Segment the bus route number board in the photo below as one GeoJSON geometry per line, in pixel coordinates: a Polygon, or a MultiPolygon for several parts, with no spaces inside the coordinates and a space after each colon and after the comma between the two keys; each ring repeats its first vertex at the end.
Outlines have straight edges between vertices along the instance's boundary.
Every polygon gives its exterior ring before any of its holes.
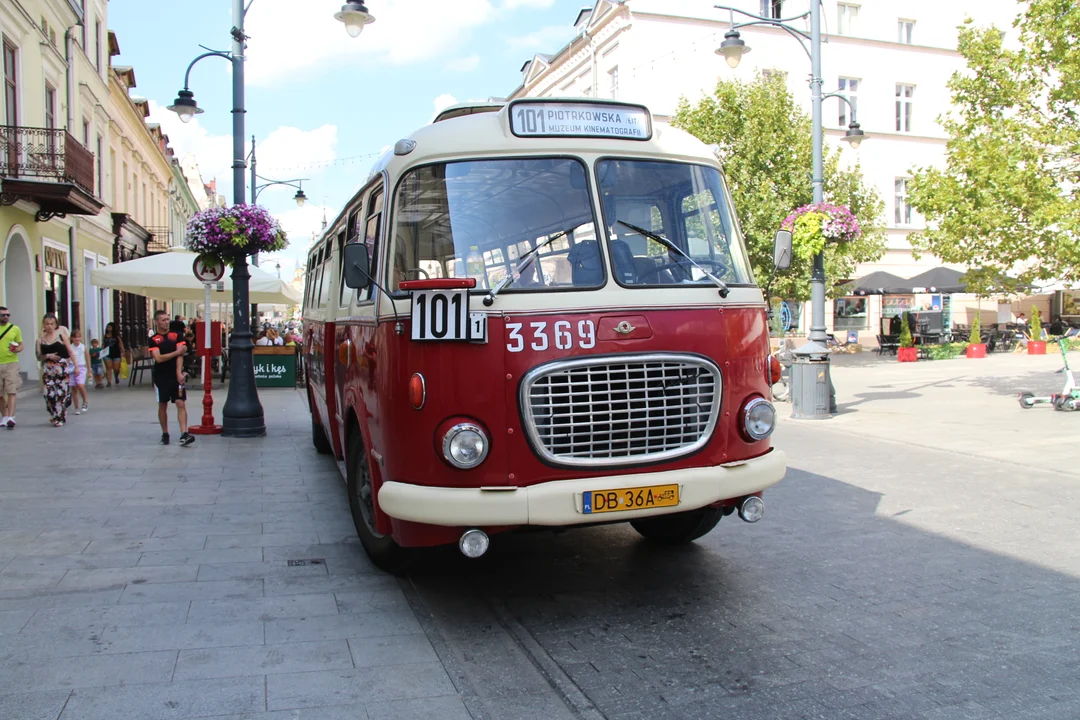
{"type": "Polygon", "coordinates": [[[418,290],[412,292],[411,319],[411,341],[430,341],[487,342],[487,313],[469,313],[469,294],[467,290],[418,290]]]}

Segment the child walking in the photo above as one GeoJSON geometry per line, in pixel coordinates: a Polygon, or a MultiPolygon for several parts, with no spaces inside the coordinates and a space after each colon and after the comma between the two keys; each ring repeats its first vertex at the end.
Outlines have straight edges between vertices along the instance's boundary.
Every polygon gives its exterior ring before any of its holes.
{"type": "Polygon", "coordinates": [[[91,340],[91,346],[88,351],[90,357],[92,374],[95,388],[100,389],[104,388],[103,379],[104,381],[104,366],[102,358],[103,347],[101,347],[98,339],[95,338],[91,340]]]}
{"type": "Polygon", "coordinates": [[[81,331],[75,329],[71,334],[71,343],[74,354],[72,361],[74,365],[74,371],[70,377],[70,382],[75,416],[88,411],[88,398],[86,392],[85,385],[90,359],[89,349],[82,343],[81,331]]]}

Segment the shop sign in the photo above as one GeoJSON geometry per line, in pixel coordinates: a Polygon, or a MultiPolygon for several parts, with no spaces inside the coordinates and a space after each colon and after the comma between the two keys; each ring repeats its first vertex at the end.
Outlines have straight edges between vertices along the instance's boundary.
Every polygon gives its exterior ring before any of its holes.
{"type": "Polygon", "coordinates": [[[882,301],[882,313],[883,317],[889,317],[898,316],[913,309],[915,304],[913,295],[885,295],[882,301]]]}
{"type": "Polygon", "coordinates": [[[57,248],[46,245],[43,249],[44,253],[44,263],[47,271],[54,272],[67,273],[67,253],[57,248]]]}
{"type": "Polygon", "coordinates": [[[296,360],[295,355],[262,355],[254,354],[253,358],[254,372],[257,387],[291,387],[295,385],[296,373],[296,360]]]}

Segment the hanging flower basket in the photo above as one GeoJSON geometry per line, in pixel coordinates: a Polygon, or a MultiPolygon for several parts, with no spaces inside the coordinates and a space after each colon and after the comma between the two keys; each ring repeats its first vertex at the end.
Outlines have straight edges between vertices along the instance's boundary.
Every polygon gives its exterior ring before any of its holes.
{"type": "Polygon", "coordinates": [[[781,227],[792,232],[794,252],[805,258],[810,258],[822,251],[827,243],[844,243],[856,240],[861,236],[862,231],[857,219],[847,206],[841,206],[823,203],[802,206],[795,210],[783,220],[781,227]]]}
{"type": "Polygon", "coordinates": [[[255,205],[236,205],[226,208],[212,208],[199,212],[188,221],[186,243],[188,249],[201,255],[208,255],[218,259],[231,266],[236,258],[262,253],[280,251],[288,246],[286,235],[273,217],[265,208],[255,205]]]}

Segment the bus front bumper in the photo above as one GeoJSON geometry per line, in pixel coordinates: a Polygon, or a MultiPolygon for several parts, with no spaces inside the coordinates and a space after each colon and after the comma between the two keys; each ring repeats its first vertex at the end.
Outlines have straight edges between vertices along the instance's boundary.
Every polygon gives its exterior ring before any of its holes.
{"type": "Polygon", "coordinates": [[[554,481],[525,487],[467,488],[431,487],[392,481],[384,483],[379,490],[378,501],[382,510],[393,518],[420,523],[445,526],[473,526],[520,525],[559,526],[625,520],[686,511],[759,492],[779,482],[786,472],[786,453],[774,449],[766,454],[752,459],[715,466],[680,470],[554,481]],[[673,507],[586,514],[582,510],[584,493],[608,491],[665,484],[679,484],[679,505],[673,507]]]}

